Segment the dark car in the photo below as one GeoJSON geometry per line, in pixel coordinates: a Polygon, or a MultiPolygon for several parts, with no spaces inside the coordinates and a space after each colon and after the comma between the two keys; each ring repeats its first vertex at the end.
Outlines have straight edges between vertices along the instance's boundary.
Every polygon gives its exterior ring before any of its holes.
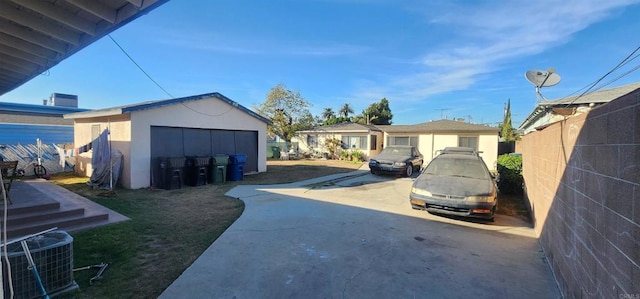
{"type": "Polygon", "coordinates": [[[446,148],[429,163],[413,184],[410,194],[410,201],[413,208],[425,210],[430,212],[493,220],[497,202],[497,189],[495,181],[479,153],[470,148],[455,147],[457,148],[446,148]]]}
{"type": "Polygon", "coordinates": [[[369,160],[369,167],[372,174],[389,173],[399,175],[405,175],[408,177],[412,175],[415,171],[419,171],[423,163],[423,156],[415,146],[399,146],[388,146],[381,151],[377,156],[373,157],[369,160]]]}

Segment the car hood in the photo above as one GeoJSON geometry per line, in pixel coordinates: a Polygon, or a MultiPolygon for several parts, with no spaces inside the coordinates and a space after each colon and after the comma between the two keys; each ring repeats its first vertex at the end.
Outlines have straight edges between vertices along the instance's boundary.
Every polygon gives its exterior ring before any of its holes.
{"type": "Polygon", "coordinates": [[[400,161],[404,161],[411,158],[411,156],[399,154],[395,154],[383,153],[385,154],[380,154],[372,158],[372,159],[380,162],[384,162],[388,161],[389,162],[400,161]]]}
{"type": "Polygon", "coordinates": [[[457,196],[463,196],[484,195],[493,193],[494,189],[494,185],[492,181],[484,179],[467,178],[463,177],[444,176],[428,174],[421,174],[416,180],[413,185],[413,187],[435,194],[457,196]]]}

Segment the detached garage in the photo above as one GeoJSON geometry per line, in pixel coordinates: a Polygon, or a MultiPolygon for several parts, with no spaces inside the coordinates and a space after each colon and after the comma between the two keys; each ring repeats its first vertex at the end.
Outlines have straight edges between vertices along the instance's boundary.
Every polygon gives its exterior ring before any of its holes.
{"type": "MultiPolygon", "coordinates": [[[[64,115],[64,119],[74,119],[74,143],[76,148],[92,143],[105,129],[110,128],[109,140],[112,148],[120,151],[125,158],[120,183],[127,188],[144,188],[158,185],[159,166],[157,162],[160,157],[211,156],[218,154],[243,154],[247,156],[244,173],[266,172],[266,129],[270,121],[245,107],[218,93],[212,93],[181,98],[149,102],[64,115]]],[[[92,171],[91,164],[92,150],[78,156],[76,171],[89,177],[92,171]]]]}

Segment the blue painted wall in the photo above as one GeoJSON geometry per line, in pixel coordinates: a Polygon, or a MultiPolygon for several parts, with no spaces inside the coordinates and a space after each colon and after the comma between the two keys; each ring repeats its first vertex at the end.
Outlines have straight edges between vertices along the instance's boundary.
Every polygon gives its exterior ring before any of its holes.
{"type": "Polygon", "coordinates": [[[53,144],[59,144],[74,143],[73,134],[74,131],[73,126],[41,125],[19,124],[0,124],[0,145],[11,144],[35,144],[37,137],[41,139],[43,143],[53,144]]]}

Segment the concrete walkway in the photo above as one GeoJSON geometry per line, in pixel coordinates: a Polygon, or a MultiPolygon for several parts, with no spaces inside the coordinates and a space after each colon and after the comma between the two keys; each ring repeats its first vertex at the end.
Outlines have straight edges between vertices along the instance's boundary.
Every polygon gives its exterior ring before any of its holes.
{"type": "Polygon", "coordinates": [[[237,186],[226,195],[242,199],[246,205],[243,215],[217,240],[162,294],[159,298],[414,298],[418,297],[441,298],[560,298],[560,293],[531,227],[518,219],[497,215],[495,223],[487,224],[469,222],[437,216],[411,209],[407,199],[413,178],[378,177],[368,174],[368,169],[362,169],[341,180],[344,175],[285,185],[255,186],[237,186]]]}

